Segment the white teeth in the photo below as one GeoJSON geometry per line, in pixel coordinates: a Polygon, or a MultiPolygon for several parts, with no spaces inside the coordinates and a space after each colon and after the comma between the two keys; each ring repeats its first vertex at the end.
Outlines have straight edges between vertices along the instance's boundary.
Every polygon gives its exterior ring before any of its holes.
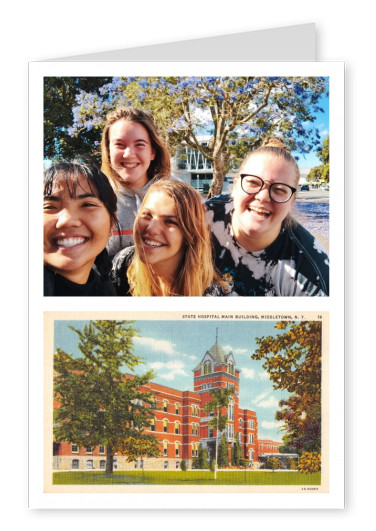
{"type": "Polygon", "coordinates": [[[145,243],[150,246],[156,247],[160,247],[164,245],[164,244],[153,241],[148,240],[144,240],[145,243]]]}
{"type": "Polygon", "coordinates": [[[258,208],[254,207],[250,207],[251,212],[252,211],[256,211],[254,212],[259,213],[265,215],[269,215],[270,213],[271,212],[258,208]]]}
{"type": "Polygon", "coordinates": [[[123,163],[123,167],[126,168],[134,168],[139,164],[137,163],[123,163]]]}
{"type": "Polygon", "coordinates": [[[85,238],[63,238],[65,239],[60,239],[56,240],[57,245],[61,246],[62,247],[72,247],[76,245],[78,245],[84,242],[85,240],[85,238]]]}

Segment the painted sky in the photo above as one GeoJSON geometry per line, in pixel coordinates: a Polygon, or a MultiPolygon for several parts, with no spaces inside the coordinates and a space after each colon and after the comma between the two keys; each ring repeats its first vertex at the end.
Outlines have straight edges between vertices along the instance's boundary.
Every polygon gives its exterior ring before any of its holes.
{"type": "MultiPolygon", "coordinates": [[[[237,366],[241,371],[240,378],[240,407],[256,411],[259,421],[259,438],[280,441],[284,432],[280,429],[282,424],[275,421],[275,414],[280,400],[288,396],[286,391],[274,390],[267,374],[262,367],[262,362],[251,360],[250,356],[257,346],[255,338],[270,335],[275,335],[279,332],[274,328],[275,322],[271,321],[227,321],[211,320],[179,321],[137,320],[133,326],[139,330],[139,337],[134,338],[134,353],[144,359],[144,364],[138,366],[137,372],[141,373],[152,368],[156,373],[155,382],[181,390],[193,390],[193,369],[216,341],[216,331],[218,327],[218,342],[227,353],[232,350],[237,366]]],[[[68,324],[81,329],[87,321],[55,321],[55,335],[54,348],[59,347],[69,353],[78,354],[78,336],[68,328],[68,324]]]]}

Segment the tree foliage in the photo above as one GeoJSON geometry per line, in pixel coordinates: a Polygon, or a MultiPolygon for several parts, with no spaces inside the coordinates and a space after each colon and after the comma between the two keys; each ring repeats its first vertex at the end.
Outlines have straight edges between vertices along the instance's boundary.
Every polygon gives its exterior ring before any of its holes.
{"type": "Polygon", "coordinates": [[[228,466],[229,465],[228,452],[228,444],[227,439],[225,433],[223,433],[220,442],[218,446],[218,452],[217,463],[219,468],[228,466]]]}
{"type": "Polygon", "coordinates": [[[311,169],[307,177],[307,181],[323,181],[329,184],[329,177],[330,173],[329,168],[329,136],[325,138],[321,147],[317,152],[317,154],[322,163],[322,164],[311,169]]]}
{"type": "Polygon", "coordinates": [[[214,430],[218,430],[218,432],[222,432],[225,429],[228,422],[227,410],[226,410],[232,397],[234,393],[234,388],[215,388],[210,390],[211,397],[213,398],[204,405],[204,411],[207,413],[213,413],[213,417],[211,421],[209,421],[209,426],[214,430]]]}
{"type": "MultiPolygon", "coordinates": [[[[187,145],[199,151],[211,163],[213,170],[213,181],[209,195],[215,195],[221,191],[224,178],[230,168],[236,168],[245,154],[259,145],[262,138],[273,133],[282,136],[291,149],[301,153],[307,153],[319,144],[319,133],[313,124],[317,114],[324,111],[320,106],[320,97],[328,91],[328,79],[320,77],[203,77],[117,77],[104,81],[102,86],[89,89],[75,81],[75,102],[71,110],[71,120],[63,123],[66,131],[73,137],[87,139],[88,132],[99,141],[106,114],[115,108],[126,105],[137,106],[151,113],[164,138],[172,148],[187,145]],[[207,135],[211,138],[204,144],[199,140],[201,135],[207,135]]],[[[71,146],[66,143],[69,153],[71,146]]]]}
{"type": "Polygon", "coordinates": [[[317,452],[305,452],[300,458],[297,466],[299,473],[309,474],[321,471],[321,455],[317,452]]]}
{"type": "Polygon", "coordinates": [[[291,394],[287,400],[281,400],[279,404],[281,408],[276,414],[276,419],[284,422],[284,429],[286,433],[284,440],[285,446],[290,446],[296,448],[300,451],[320,451],[321,447],[321,336],[322,330],[320,321],[303,321],[299,323],[283,321],[276,324],[276,328],[285,332],[276,335],[257,339],[258,348],[252,356],[253,360],[264,360],[263,368],[267,371],[275,389],[282,389],[287,391],[291,394]]]}
{"type": "Polygon", "coordinates": [[[129,461],[145,455],[159,455],[158,441],[153,437],[143,433],[144,428],[148,427],[153,414],[154,397],[152,393],[141,390],[141,386],[147,384],[154,375],[151,370],[140,376],[134,375],[126,376],[125,370],[133,371],[142,360],[133,354],[133,338],[137,332],[128,321],[111,320],[111,321],[98,320],[89,322],[82,330],[70,327],[79,337],[78,349],[82,355],[75,357],[58,348],[54,356],[54,396],[59,405],[54,412],[54,436],[57,441],[65,441],[82,446],[92,446],[103,445],[107,447],[106,473],[112,473],[113,454],[118,451],[127,454],[129,461]]]}
{"type": "Polygon", "coordinates": [[[192,467],[196,469],[207,469],[208,467],[208,453],[206,448],[203,448],[202,444],[200,443],[198,447],[197,457],[193,460],[192,467]]]}
{"type": "Polygon", "coordinates": [[[51,160],[64,157],[71,158],[79,155],[94,154],[98,141],[98,132],[88,128],[78,137],[72,135],[67,132],[72,122],[72,109],[76,104],[76,97],[82,89],[86,92],[96,91],[105,83],[109,82],[111,78],[85,77],[44,77],[44,157],[51,160]]]}
{"type": "Polygon", "coordinates": [[[238,437],[238,433],[233,444],[231,448],[231,465],[235,466],[239,466],[240,464],[240,460],[242,459],[243,455],[242,448],[239,442],[238,437]]]}

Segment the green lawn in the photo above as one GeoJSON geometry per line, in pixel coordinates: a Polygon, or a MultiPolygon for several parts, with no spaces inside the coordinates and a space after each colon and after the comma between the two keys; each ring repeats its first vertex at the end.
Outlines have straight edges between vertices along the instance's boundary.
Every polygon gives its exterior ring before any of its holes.
{"type": "Polygon", "coordinates": [[[321,485],[321,473],[317,473],[305,475],[304,474],[288,472],[266,472],[244,471],[240,470],[235,472],[223,471],[217,471],[217,480],[214,480],[214,474],[208,471],[199,472],[163,471],[122,471],[116,471],[111,475],[107,475],[103,472],[55,472],[53,475],[53,484],[58,485],[75,485],[79,484],[92,485],[120,485],[139,484],[204,485],[321,485]]]}

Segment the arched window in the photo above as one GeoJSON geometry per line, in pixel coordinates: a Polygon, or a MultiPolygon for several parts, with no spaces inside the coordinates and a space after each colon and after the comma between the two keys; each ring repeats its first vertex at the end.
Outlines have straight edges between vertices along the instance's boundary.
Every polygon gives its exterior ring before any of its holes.
{"type": "Polygon", "coordinates": [[[209,374],[212,372],[212,364],[209,360],[204,363],[204,375],[209,374]]]}
{"type": "Polygon", "coordinates": [[[176,421],[174,427],[175,434],[179,434],[179,422],[176,421]]]}
{"type": "Polygon", "coordinates": [[[227,372],[232,375],[234,375],[234,365],[232,361],[229,361],[228,365],[227,366],[227,372]]]}
{"type": "Polygon", "coordinates": [[[239,421],[239,427],[242,428],[243,424],[242,418],[240,418],[239,421]]]}
{"type": "Polygon", "coordinates": [[[168,431],[168,423],[167,419],[164,419],[163,422],[163,432],[167,433],[168,431]]]}
{"type": "Polygon", "coordinates": [[[168,441],[163,441],[163,455],[166,456],[168,455],[168,441]]]}
{"type": "Polygon", "coordinates": [[[234,419],[234,403],[232,399],[231,399],[227,408],[227,415],[229,420],[233,421],[234,419]]]}
{"type": "Polygon", "coordinates": [[[179,442],[175,442],[175,457],[178,457],[179,455],[179,442]]]}
{"type": "Polygon", "coordinates": [[[153,418],[151,419],[150,420],[150,429],[151,431],[155,431],[156,427],[155,426],[155,419],[153,418]]]}
{"type": "Polygon", "coordinates": [[[163,402],[163,411],[166,412],[168,411],[168,402],[169,401],[165,400],[163,402]]]}
{"type": "Polygon", "coordinates": [[[179,410],[180,406],[177,402],[175,405],[175,414],[179,414],[179,410]]]}

